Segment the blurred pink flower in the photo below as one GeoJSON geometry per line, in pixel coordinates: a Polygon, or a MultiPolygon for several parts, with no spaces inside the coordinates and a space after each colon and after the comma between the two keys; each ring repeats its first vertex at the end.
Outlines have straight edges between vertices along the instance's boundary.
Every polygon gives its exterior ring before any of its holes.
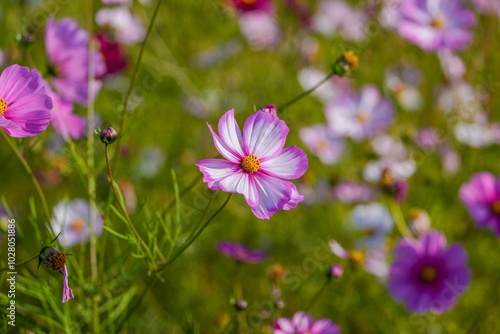
{"type": "Polygon", "coordinates": [[[445,50],[460,50],[466,48],[472,39],[472,34],[468,29],[475,24],[475,18],[473,12],[462,7],[461,0],[407,0],[402,3],[401,8],[402,17],[399,22],[398,27],[400,35],[425,50],[432,51],[445,50]]]}
{"type": "Polygon", "coordinates": [[[239,21],[241,31],[248,41],[251,47],[256,50],[260,50],[272,48],[279,42],[280,36],[280,29],[273,14],[263,11],[251,11],[240,16],[239,21]]]}
{"type": "Polygon", "coordinates": [[[325,164],[330,165],[334,164],[340,160],[343,154],[345,143],[344,145],[344,140],[334,135],[330,129],[325,125],[320,124],[309,127],[305,127],[300,130],[300,138],[309,149],[325,164]]]}
{"type": "Polygon", "coordinates": [[[64,140],[68,141],[71,139],[80,139],[85,136],[86,124],[85,118],[81,116],[73,114],[73,104],[53,92],[47,84],[46,89],[47,95],[51,96],[53,103],[53,107],[51,115],[51,123],[56,131],[64,140]]]}
{"type": "Polygon", "coordinates": [[[366,34],[365,29],[368,22],[368,16],[364,11],[356,9],[343,1],[339,0],[324,0],[320,2],[317,13],[313,18],[312,27],[317,31],[327,36],[331,36],[338,32],[344,39],[351,40],[360,40],[364,38],[366,34]]]}
{"type": "Polygon", "coordinates": [[[237,9],[242,13],[250,12],[255,11],[259,11],[270,12],[272,9],[272,5],[270,0],[228,0],[230,5],[234,6],[237,9]]]}
{"type": "Polygon", "coordinates": [[[481,13],[488,14],[492,14],[496,15],[500,17],[500,1],[496,0],[472,0],[472,1],[476,7],[481,13]]]}
{"type": "Polygon", "coordinates": [[[46,92],[45,87],[46,83],[41,77],[40,73],[36,70],[14,64],[6,68],[0,75],[0,126],[9,136],[18,138],[34,136],[42,132],[48,127],[51,117],[52,101],[50,97],[46,92]]]}
{"type": "Polygon", "coordinates": [[[100,46],[100,51],[103,57],[105,63],[106,71],[101,75],[104,76],[114,74],[126,68],[128,64],[127,58],[125,52],[120,44],[105,34],[99,34],[96,36],[100,46]]]}
{"type": "Polygon", "coordinates": [[[279,318],[274,322],[273,329],[274,327],[273,334],[340,334],[340,329],[337,324],[328,319],[319,319],[315,321],[310,314],[300,311],[295,313],[291,319],[285,318],[279,318]]]}
{"type": "Polygon", "coordinates": [[[128,4],[132,2],[132,0],[102,0],[102,3],[106,5],[125,4],[128,4]]]}
{"type": "Polygon", "coordinates": [[[351,137],[356,141],[361,141],[371,138],[382,131],[388,128],[393,121],[395,112],[394,107],[391,101],[382,98],[377,87],[372,85],[368,85],[363,87],[361,91],[356,93],[342,95],[331,100],[327,106],[325,111],[328,123],[333,132],[339,136],[351,137]]]}
{"type": "MultiPolygon", "coordinates": [[[[50,223],[55,234],[62,233],[58,239],[58,240],[61,245],[65,247],[71,247],[75,245],[81,244],[90,238],[90,205],[88,201],[83,199],[77,199],[70,201],[60,201],[54,208],[54,213],[50,223]]],[[[97,236],[101,236],[103,229],[103,219],[96,207],[94,216],[95,224],[95,232],[97,236]]]]}
{"type": "Polygon", "coordinates": [[[352,181],[341,181],[334,187],[333,191],[333,195],[335,199],[342,202],[347,204],[364,203],[374,200],[377,194],[376,190],[370,186],[366,184],[361,183],[352,181]]]}
{"type": "Polygon", "coordinates": [[[289,130],[284,121],[266,112],[258,111],[250,116],[245,122],[243,132],[241,132],[234,118],[234,110],[228,110],[219,121],[219,136],[209,126],[216,148],[225,159],[204,159],[196,163],[204,177],[203,181],[207,183],[210,189],[243,194],[248,204],[256,216],[261,219],[268,219],[279,210],[288,210],[294,208],[303,200],[303,196],[299,194],[294,184],[286,180],[299,178],[304,174],[308,167],[307,157],[301,149],[294,146],[283,148],[289,130]]]}
{"type": "Polygon", "coordinates": [[[140,18],[132,14],[130,8],[123,6],[100,9],[96,14],[96,23],[100,26],[109,29],[117,41],[124,44],[134,44],[142,41],[146,35],[146,31],[140,18]]]}
{"type": "Polygon", "coordinates": [[[398,101],[403,108],[408,111],[418,111],[422,106],[422,97],[418,87],[422,80],[422,75],[418,68],[403,64],[394,66],[385,71],[385,84],[396,96],[398,101]]]}
{"type": "MultiPolygon", "coordinates": [[[[65,18],[57,22],[50,16],[47,22],[45,33],[45,42],[46,50],[49,60],[49,69],[52,76],[51,82],[57,93],[67,100],[84,105],[88,104],[88,69],[89,37],[88,33],[81,29],[76,22],[69,18],[65,18]]],[[[105,71],[105,65],[103,61],[101,53],[96,51],[94,56],[95,68],[95,76],[100,77],[105,71]]],[[[96,81],[92,83],[92,88],[95,94],[100,89],[100,82],[96,81]]]]}

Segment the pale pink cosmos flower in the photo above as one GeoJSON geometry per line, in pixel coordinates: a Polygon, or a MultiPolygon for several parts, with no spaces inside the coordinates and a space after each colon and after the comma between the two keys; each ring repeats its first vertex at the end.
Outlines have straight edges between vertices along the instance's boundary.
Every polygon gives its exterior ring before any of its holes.
{"type": "Polygon", "coordinates": [[[336,135],[350,137],[357,141],[365,140],[373,137],[389,127],[393,121],[395,112],[394,107],[391,101],[382,97],[377,87],[372,85],[366,85],[361,91],[354,93],[341,95],[331,100],[327,106],[325,111],[329,126],[336,135]]]}
{"type": "Polygon", "coordinates": [[[63,292],[62,301],[63,303],[68,301],[69,299],[73,299],[74,297],[73,291],[72,290],[69,286],[69,279],[66,265],[64,265],[61,271],[63,275],[63,292]]]}
{"type": "Polygon", "coordinates": [[[258,111],[246,119],[242,133],[234,117],[234,111],[230,110],[221,117],[218,127],[219,134],[215,133],[209,125],[216,148],[225,159],[208,159],[200,160],[196,164],[204,176],[203,181],[207,183],[210,189],[243,194],[253,213],[260,219],[268,219],[279,210],[288,210],[294,208],[303,200],[303,196],[299,194],[294,184],[286,180],[300,178],[308,168],[308,161],[306,155],[301,149],[294,146],[284,148],[285,141],[289,130],[285,122],[264,111],[258,111]]]}
{"type": "Polygon", "coordinates": [[[146,35],[146,31],[140,18],[132,14],[131,10],[127,7],[123,6],[100,9],[96,14],[96,23],[102,27],[110,28],[114,34],[115,39],[120,43],[129,44],[134,44],[142,41],[146,35]]]}
{"type": "Polygon", "coordinates": [[[45,89],[46,84],[39,73],[36,69],[30,69],[16,64],[8,67],[0,74],[0,126],[9,136],[18,138],[25,137],[32,137],[42,132],[48,127],[51,117],[52,101],[45,89]]]}
{"type": "Polygon", "coordinates": [[[425,50],[429,51],[450,50],[460,50],[465,48],[472,40],[472,34],[469,28],[475,24],[475,17],[473,12],[463,7],[460,0],[407,0],[402,3],[401,8],[402,16],[398,24],[398,30],[401,36],[425,50]]]}
{"type": "MultiPolygon", "coordinates": [[[[45,33],[45,44],[49,62],[49,70],[52,77],[51,82],[57,93],[69,101],[78,103],[87,106],[89,93],[88,89],[89,49],[89,36],[87,32],[80,28],[76,22],[69,18],[65,18],[56,22],[53,17],[50,17],[47,22],[45,33]]],[[[106,72],[106,68],[100,52],[95,51],[94,55],[95,77],[99,77],[106,72]]],[[[100,82],[95,80],[92,84],[92,93],[95,95],[100,88],[100,82]]]]}
{"type": "Polygon", "coordinates": [[[248,12],[240,16],[239,21],[241,31],[248,41],[251,47],[256,50],[260,50],[272,48],[277,45],[280,39],[280,30],[273,13],[262,11],[251,11],[253,12],[248,12]]]}
{"type": "Polygon", "coordinates": [[[320,2],[317,14],[313,18],[312,23],[313,29],[327,36],[331,36],[337,33],[341,35],[344,39],[351,40],[360,40],[366,37],[365,29],[368,22],[368,17],[365,12],[352,7],[343,1],[339,0],[324,0],[320,2]]]}
{"type": "Polygon", "coordinates": [[[319,124],[309,127],[305,127],[300,130],[300,138],[309,149],[326,165],[332,165],[338,162],[342,157],[344,150],[344,140],[335,135],[326,125],[319,124]]]}

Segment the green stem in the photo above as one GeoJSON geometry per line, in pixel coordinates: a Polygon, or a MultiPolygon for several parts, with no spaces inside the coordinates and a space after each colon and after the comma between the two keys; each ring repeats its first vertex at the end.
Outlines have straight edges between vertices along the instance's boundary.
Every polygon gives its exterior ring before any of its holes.
{"type": "MultiPolygon", "coordinates": [[[[128,107],[131,95],[138,77],[139,71],[143,56],[146,44],[151,34],[162,0],[158,0],[150,22],[147,31],[146,35],[142,43],[132,76],[130,84],[123,103],[120,117],[120,121],[118,129],[119,134],[123,133],[125,125],[125,120],[128,107]]],[[[119,159],[114,158],[114,162],[113,169],[116,173],[117,168],[119,159]]],[[[117,149],[115,155],[119,155],[121,147],[121,142],[117,142],[117,149]]]]}
{"type": "Polygon", "coordinates": [[[22,156],[20,152],[17,148],[11,141],[7,134],[3,131],[0,131],[7,143],[14,153],[18,159],[22,164],[26,171],[30,176],[33,184],[40,199],[44,213],[48,222],[51,218],[50,213],[45,196],[41,188],[39,183],[27,162],[25,160],[22,156]]]}
{"type": "MultiPolygon", "coordinates": [[[[89,39],[88,60],[88,78],[87,87],[88,91],[87,120],[87,166],[90,172],[87,174],[88,190],[88,195],[90,204],[89,213],[90,241],[90,255],[91,281],[93,286],[97,286],[98,278],[97,253],[96,219],[97,213],[96,202],[96,180],[93,172],[95,163],[94,158],[94,132],[93,128],[95,115],[94,104],[95,98],[94,93],[95,71],[95,59],[94,55],[96,49],[94,37],[89,39]]],[[[92,325],[93,333],[100,333],[99,322],[99,306],[96,295],[93,295],[92,325]]],[[[86,24],[90,36],[94,36],[93,29],[93,0],[86,0],[87,7],[86,24]]]]}
{"type": "MultiPolygon", "coordinates": [[[[177,259],[194,241],[210,223],[225,207],[229,201],[232,194],[230,193],[222,205],[207,221],[189,241],[187,241],[175,255],[156,270],[156,273],[158,274],[177,259]]],[[[154,284],[158,278],[156,275],[152,275],[149,280],[140,296],[122,319],[122,320],[117,326],[117,331],[120,331],[126,320],[130,318],[131,314],[138,308],[141,302],[146,295],[149,290],[154,284]]]]}
{"type": "Polygon", "coordinates": [[[150,251],[145,242],[140,235],[133,224],[128,213],[124,204],[122,198],[119,194],[120,190],[119,190],[116,182],[113,176],[109,156],[108,143],[105,146],[105,156],[108,174],[110,181],[112,190],[117,201],[120,210],[124,216],[129,226],[135,235],[137,239],[142,245],[144,249],[148,254],[148,255],[154,263],[154,259],[150,251]]]}
{"type": "MultiPolygon", "coordinates": [[[[39,257],[39,254],[37,254],[27,259],[17,263],[15,265],[16,271],[17,269],[17,268],[22,266],[39,257]]],[[[5,268],[0,268],[0,272],[10,270],[10,268],[8,267],[3,267],[5,268]]]]}
{"type": "Polygon", "coordinates": [[[222,205],[206,222],[194,235],[191,239],[187,241],[171,259],[162,267],[160,268],[162,269],[174,262],[198,237],[203,231],[210,223],[225,207],[228,203],[232,195],[230,192],[228,196],[222,205]]]}
{"type": "Polygon", "coordinates": [[[323,79],[314,86],[308,90],[303,92],[291,100],[287,102],[281,106],[277,108],[278,112],[284,112],[284,110],[300,100],[310,94],[326,82],[332,77],[336,74],[332,72],[329,74],[323,79]]]}
{"type": "Polygon", "coordinates": [[[400,208],[399,204],[394,201],[395,200],[390,200],[389,203],[389,208],[395,222],[396,226],[401,234],[404,238],[412,238],[413,236],[412,232],[411,231],[406,223],[400,208]]]}
{"type": "Polygon", "coordinates": [[[318,290],[315,295],[314,295],[306,306],[303,311],[306,312],[310,310],[311,308],[317,301],[327,287],[331,281],[331,279],[327,279],[323,284],[318,290]]]}

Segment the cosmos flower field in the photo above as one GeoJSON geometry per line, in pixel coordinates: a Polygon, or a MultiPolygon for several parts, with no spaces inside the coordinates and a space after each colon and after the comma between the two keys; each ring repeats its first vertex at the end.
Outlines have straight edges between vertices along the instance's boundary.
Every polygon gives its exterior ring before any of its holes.
{"type": "Polygon", "coordinates": [[[496,0],[231,0],[199,1],[189,0],[3,1],[0,10],[0,158],[0,297],[1,333],[259,333],[288,334],[389,333],[500,333],[500,260],[500,121],[498,45],[500,38],[500,3],[496,0]]]}

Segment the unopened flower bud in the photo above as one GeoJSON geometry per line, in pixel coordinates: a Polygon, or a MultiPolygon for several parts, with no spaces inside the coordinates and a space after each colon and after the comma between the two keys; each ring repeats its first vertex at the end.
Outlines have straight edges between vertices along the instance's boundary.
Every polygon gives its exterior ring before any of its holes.
{"type": "Polygon", "coordinates": [[[112,143],[117,139],[118,135],[117,131],[113,128],[112,127],[108,127],[107,129],[101,131],[99,135],[99,137],[103,143],[107,144],[111,144],[112,143]]]}
{"type": "Polygon", "coordinates": [[[282,281],[286,274],[286,272],[282,265],[280,264],[273,264],[271,267],[271,268],[268,275],[270,280],[274,283],[278,284],[282,281]]]}
{"type": "Polygon", "coordinates": [[[357,68],[359,60],[357,56],[352,51],[348,51],[344,53],[343,52],[342,56],[335,60],[335,61],[332,65],[332,71],[337,75],[342,77],[347,76],[355,69],[357,68]]]}
{"type": "Polygon", "coordinates": [[[245,300],[241,299],[239,299],[234,302],[234,307],[235,307],[237,311],[245,310],[248,306],[248,304],[245,300]]]}
{"type": "Polygon", "coordinates": [[[274,104],[269,104],[265,106],[264,106],[258,110],[261,111],[266,112],[270,114],[274,117],[278,117],[276,108],[274,104]]]}
{"type": "Polygon", "coordinates": [[[335,278],[337,279],[342,277],[344,272],[344,270],[342,266],[340,264],[336,263],[336,264],[331,265],[327,274],[328,278],[335,278]]]}

